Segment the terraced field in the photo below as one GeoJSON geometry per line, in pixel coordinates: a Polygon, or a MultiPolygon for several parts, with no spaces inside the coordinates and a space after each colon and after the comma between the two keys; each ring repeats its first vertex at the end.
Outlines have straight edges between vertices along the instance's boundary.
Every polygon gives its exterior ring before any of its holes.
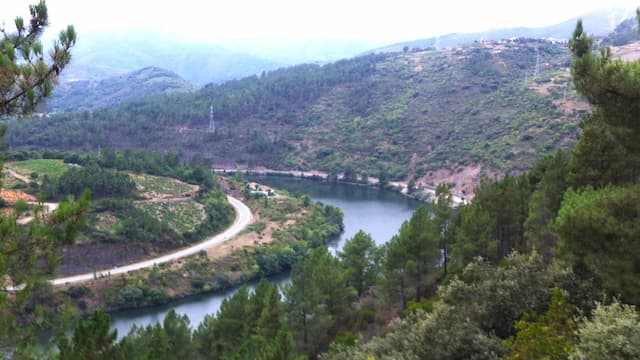
{"type": "Polygon", "coordinates": [[[179,233],[183,233],[195,231],[198,225],[202,223],[206,218],[206,214],[203,205],[191,199],[185,199],[176,201],[152,201],[154,202],[144,201],[136,202],[135,206],[158,220],[167,224],[173,229],[179,233]]]}
{"type": "Polygon", "coordinates": [[[198,191],[199,187],[196,185],[191,185],[176,179],[146,174],[129,173],[129,174],[135,183],[142,196],[148,199],[163,199],[188,196],[193,194],[198,191]]]}

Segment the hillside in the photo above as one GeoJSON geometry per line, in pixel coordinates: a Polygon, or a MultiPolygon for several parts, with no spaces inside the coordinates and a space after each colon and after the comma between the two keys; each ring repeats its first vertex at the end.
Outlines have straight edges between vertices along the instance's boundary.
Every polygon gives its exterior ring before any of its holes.
{"type": "MultiPolygon", "coordinates": [[[[233,210],[212,173],[170,162],[167,158],[141,153],[118,154],[111,152],[110,161],[98,163],[93,159],[77,154],[57,154],[57,157],[72,156],[74,161],[80,161],[84,164],[64,163],[62,159],[47,159],[37,158],[15,161],[10,154],[11,161],[7,162],[3,174],[8,188],[3,194],[3,200],[9,202],[17,196],[28,197],[43,196],[49,202],[55,202],[73,195],[78,196],[85,189],[91,189],[92,202],[86,217],[86,224],[77,235],[75,243],[65,245],[60,255],[58,274],[70,274],[111,267],[184,246],[198,241],[225,228],[233,219],[233,210]],[[164,176],[152,175],[147,172],[153,172],[164,176]]],[[[32,221],[36,210],[28,209],[19,216],[18,223],[25,224],[32,221]]]]}
{"type": "MultiPolygon", "coordinates": [[[[492,29],[484,32],[470,33],[455,33],[429,38],[397,43],[372,50],[371,52],[401,52],[405,47],[408,49],[441,49],[469,44],[475,41],[493,41],[512,38],[559,39],[568,39],[572,33],[579,18],[575,18],[550,26],[535,28],[527,28],[523,27],[499,29],[492,29]]],[[[633,15],[632,11],[621,9],[611,9],[608,11],[602,11],[586,14],[580,18],[588,25],[587,30],[590,34],[597,36],[605,36],[614,30],[614,25],[633,15]]]]}
{"type": "Polygon", "coordinates": [[[13,149],[54,148],[95,151],[109,147],[122,148],[134,147],[162,151],[173,148],[188,157],[198,154],[218,166],[264,166],[279,169],[313,169],[336,173],[366,174],[389,179],[414,179],[426,182],[455,181],[459,190],[470,191],[482,174],[524,171],[541,155],[570,145],[574,140],[579,115],[588,109],[571,91],[567,91],[569,57],[563,45],[538,40],[480,44],[442,51],[370,55],[326,65],[302,65],[219,85],[211,85],[190,94],[174,94],[138,100],[117,107],[94,112],[90,118],[77,114],[64,114],[10,125],[8,137],[13,149]],[[213,106],[216,132],[208,133],[209,106],[213,106]],[[534,78],[537,52],[539,56],[538,76],[534,78]]]}
{"type": "Polygon", "coordinates": [[[196,87],[173,72],[155,67],[147,67],[132,72],[98,81],[78,81],[61,83],[54,91],[51,98],[47,102],[46,107],[48,111],[74,111],[93,110],[116,105],[124,101],[142,97],[181,91],[194,91],[196,87]]]}
{"type": "Polygon", "coordinates": [[[137,33],[94,33],[86,34],[74,49],[73,60],[63,74],[63,80],[69,81],[86,80],[100,80],[151,66],[155,66],[173,71],[189,82],[200,85],[212,82],[219,82],[236,79],[279,67],[281,64],[255,56],[232,51],[222,47],[207,43],[186,42],[155,33],[141,31],[137,33]]]}
{"type": "Polygon", "coordinates": [[[620,23],[614,30],[602,40],[602,46],[621,46],[626,45],[632,42],[640,40],[640,35],[638,31],[638,21],[634,18],[629,18],[620,23]]]}

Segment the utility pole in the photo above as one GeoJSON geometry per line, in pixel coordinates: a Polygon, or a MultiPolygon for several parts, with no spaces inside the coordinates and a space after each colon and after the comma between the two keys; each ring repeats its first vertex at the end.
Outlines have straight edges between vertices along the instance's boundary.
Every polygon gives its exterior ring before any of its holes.
{"type": "Polygon", "coordinates": [[[215,127],[213,113],[213,107],[211,104],[210,109],[210,120],[209,125],[208,132],[213,133],[211,132],[215,132],[215,127]]]}

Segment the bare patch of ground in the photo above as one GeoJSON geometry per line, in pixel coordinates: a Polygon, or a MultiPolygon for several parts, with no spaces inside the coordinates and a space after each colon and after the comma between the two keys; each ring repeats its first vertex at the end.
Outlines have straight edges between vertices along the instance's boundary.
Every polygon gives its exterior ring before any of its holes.
{"type": "Polygon", "coordinates": [[[611,47],[613,57],[618,58],[624,61],[635,61],[640,59],[640,40],[632,43],[620,46],[611,47]]]}
{"type": "Polygon", "coordinates": [[[96,269],[108,269],[144,258],[147,254],[143,248],[138,246],[130,246],[119,244],[109,244],[94,242],[89,242],[85,243],[77,243],[71,246],[65,246],[63,250],[61,261],[57,269],[57,275],[66,275],[89,272],[96,269]]]}
{"type": "Polygon", "coordinates": [[[461,172],[455,172],[446,169],[442,169],[428,173],[417,181],[418,184],[434,187],[442,183],[454,183],[453,193],[468,199],[473,197],[475,187],[479,184],[481,177],[486,176],[492,178],[499,178],[505,174],[495,171],[488,171],[477,165],[465,166],[461,172]]]}
{"type": "Polygon", "coordinates": [[[0,189],[0,198],[6,202],[13,204],[20,200],[27,202],[35,202],[36,198],[31,195],[21,191],[10,190],[6,189],[0,189]]]}
{"type": "Polygon", "coordinates": [[[252,224],[262,222],[266,224],[265,229],[259,233],[253,231],[249,232],[244,232],[225,242],[217,246],[207,249],[207,256],[212,260],[217,260],[229,256],[236,250],[247,247],[251,247],[259,245],[268,244],[273,241],[273,231],[282,225],[278,222],[266,221],[258,215],[254,215],[252,224]]]}

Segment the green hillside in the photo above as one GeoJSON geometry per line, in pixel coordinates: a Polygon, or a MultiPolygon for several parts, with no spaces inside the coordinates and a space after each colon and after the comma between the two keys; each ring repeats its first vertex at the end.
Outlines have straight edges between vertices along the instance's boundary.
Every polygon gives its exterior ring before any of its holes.
{"type": "Polygon", "coordinates": [[[179,91],[189,91],[196,90],[195,86],[171,71],[155,67],[148,67],[122,75],[113,77],[98,81],[78,81],[62,83],[55,89],[51,98],[47,103],[47,109],[51,111],[74,111],[93,110],[115,105],[131,99],[179,91]]]}
{"type": "Polygon", "coordinates": [[[578,115],[586,109],[567,88],[569,57],[565,46],[541,41],[478,43],[471,46],[438,52],[433,51],[370,55],[325,65],[302,65],[219,85],[210,85],[193,93],[173,94],[138,100],[90,114],[64,114],[10,124],[8,138],[13,149],[54,148],[95,151],[106,147],[123,148],[132,147],[163,151],[174,148],[187,157],[199,154],[218,166],[263,166],[280,169],[316,169],[332,173],[351,172],[392,179],[416,178],[428,182],[461,173],[461,182],[475,182],[483,172],[489,173],[526,170],[538,157],[574,142],[578,115]],[[210,105],[213,109],[216,133],[208,132],[210,105]],[[534,77],[537,60],[538,76],[534,77]]]}

